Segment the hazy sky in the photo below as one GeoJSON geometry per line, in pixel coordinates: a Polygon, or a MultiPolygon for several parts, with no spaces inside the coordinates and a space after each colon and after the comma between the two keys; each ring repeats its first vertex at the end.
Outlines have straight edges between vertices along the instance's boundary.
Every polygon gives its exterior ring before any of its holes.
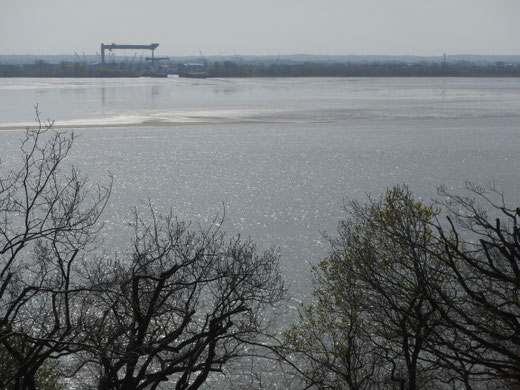
{"type": "Polygon", "coordinates": [[[92,54],[99,51],[100,43],[131,43],[138,44],[161,43],[156,53],[160,55],[196,55],[201,51],[206,55],[225,55],[240,54],[271,55],[304,53],[313,54],[338,54],[441,55],[445,52],[449,54],[520,54],[520,0],[182,0],[0,0],[0,54],[74,54],[74,52],[92,54]]]}

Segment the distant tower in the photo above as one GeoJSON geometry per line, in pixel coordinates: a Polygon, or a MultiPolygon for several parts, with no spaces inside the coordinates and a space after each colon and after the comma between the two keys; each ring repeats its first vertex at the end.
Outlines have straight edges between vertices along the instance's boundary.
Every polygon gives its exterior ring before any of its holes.
{"type": "Polygon", "coordinates": [[[446,53],[444,53],[443,56],[443,66],[446,66],[446,53]]]}

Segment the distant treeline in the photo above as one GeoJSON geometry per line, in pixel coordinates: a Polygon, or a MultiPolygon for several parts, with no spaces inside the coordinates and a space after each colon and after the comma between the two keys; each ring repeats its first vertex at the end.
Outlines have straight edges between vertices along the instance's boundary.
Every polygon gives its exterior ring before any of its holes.
{"type": "MultiPolygon", "coordinates": [[[[298,64],[240,64],[230,61],[211,63],[207,68],[207,77],[444,77],[520,77],[520,64],[508,64],[500,62],[490,65],[480,65],[469,62],[447,63],[347,63],[321,63],[309,62],[298,64]]],[[[125,64],[97,65],[90,65],[78,62],[62,62],[58,64],[51,64],[38,59],[34,64],[15,65],[11,64],[0,64],[0,77],[124,77],[157,76],[154,72],[135,69],[125,64]]],[[[170,73],[177,73],[177,67],[171,65],[170,73]]]]}
{"type": "Polygon", "coordinates": [[[0,64],[0,77],[138,77],[141,75],[136,70],[111,66],[90,66],[86,64],[77,62],[74,63],[62,62],[58,64],[51,64],[38,60],[34,64],[14,65],[0,64]]]}
{"type": "Polygon", "coordinates": [[[509,65],[504,63],[497,63],[493,65],[479,65],[464,62],[455,64],[441,63],[434,64],[426,63],[405,64],[401,63],[318,63],[255,65],[234,63],[229,61],[220,62],[216,62],[208,67],[208,77],[440,77],[444,76],[455,77],[520,77],[520,64],[509,65]]]}

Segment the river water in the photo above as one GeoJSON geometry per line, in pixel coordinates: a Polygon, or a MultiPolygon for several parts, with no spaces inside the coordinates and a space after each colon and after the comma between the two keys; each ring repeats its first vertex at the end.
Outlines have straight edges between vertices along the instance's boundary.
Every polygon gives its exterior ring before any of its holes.
{"type": "Polygon", "coordinates": [[[109,171],[114,177],[113,193],[104,217],[106,242],[115,247],[124,247],[130,232],[122,228],[131,216],[131,206],[141,207],[149,199],[159,211],[173,210],[182,219],[208,223],[225,209],[225,231],[251,236],[263,249],[273,245],[280,248],[282,270],[296,301],[310,293],[310,265],[326,255],[328,248],[322,232],[334,233],[338,220],[347,216],[342,207],[346,199],[362,199],[368,193],[377,196],[389,186],[405,183],[419,196],[426,199],[435,198],[437,186],[445,185],[461,193],[467,180],[482,184],[495,182],[511,204],[520,202],[520,78],[395,78],[219,79],[193,80],[172,77],[164,79],[0,79],[0,157],[6,166],[13,163],[24,126],[31,124],[37,103],[44,119],[53,118],[57,127],[71,128],[81,135],[76,141],[70,161],[88,175],[92,182],[106,182],[109,171]]]}

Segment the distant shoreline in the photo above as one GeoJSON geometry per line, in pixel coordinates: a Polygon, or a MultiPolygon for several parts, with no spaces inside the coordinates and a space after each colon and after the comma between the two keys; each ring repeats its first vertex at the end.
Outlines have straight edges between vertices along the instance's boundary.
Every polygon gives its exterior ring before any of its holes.
{"type": "Polygon", "coordinates": [[[71,63],[50,64],[42,61],[37,61],[32,64],[22,64],[18,65],[10,64],[0,64],[0,78],[95,78],[126,78],[149,77],[164,77],[164,74],[147,70],[138,70],[126,67],[99,65],[95,66],[77,62],[71,63]]]}
{"type": "MultiPolygon", "coordinates": [[[[296,64],[246,64],[227,61],[220,62],[216,61],[206,66],[202,71],[205,77],[212,78],[224,78],[233,77],[237,78],[270,77],[414,77],[520,77],[520,63],[511,63],[499,62],[485,65],[462,61],[457,63],[438,62],[434,63],[382,63],[378,62],[368,63],[327,63],[307,62],[296,64]]],[[[165,73],[134,69],[122,66],[95,66],[82,63],[69,63],[51,64],[39,61],[33,64],[17,65],[0,64],[0,78],[117,78],[140,77],[164,77],[165,73]]],[[[171,64],[162,69],[172,76],[178,74],[182,64],[171,64]]]]}
{"type": "Polygon", "coordinates": [[[508,64],[500,62],[492,65],[478,65],[471,63],[463,62],[455,64],[441,63],[369,63],[365,64],[351,63],[333,63],[329,64],[315,63],[307,63],[288,65],[281,64],[259,65],[238,64],[233,62],[226,61],[222,63],[216,62],[207,68],[207,77],[520,77],[520,64],[508,64]]]}

